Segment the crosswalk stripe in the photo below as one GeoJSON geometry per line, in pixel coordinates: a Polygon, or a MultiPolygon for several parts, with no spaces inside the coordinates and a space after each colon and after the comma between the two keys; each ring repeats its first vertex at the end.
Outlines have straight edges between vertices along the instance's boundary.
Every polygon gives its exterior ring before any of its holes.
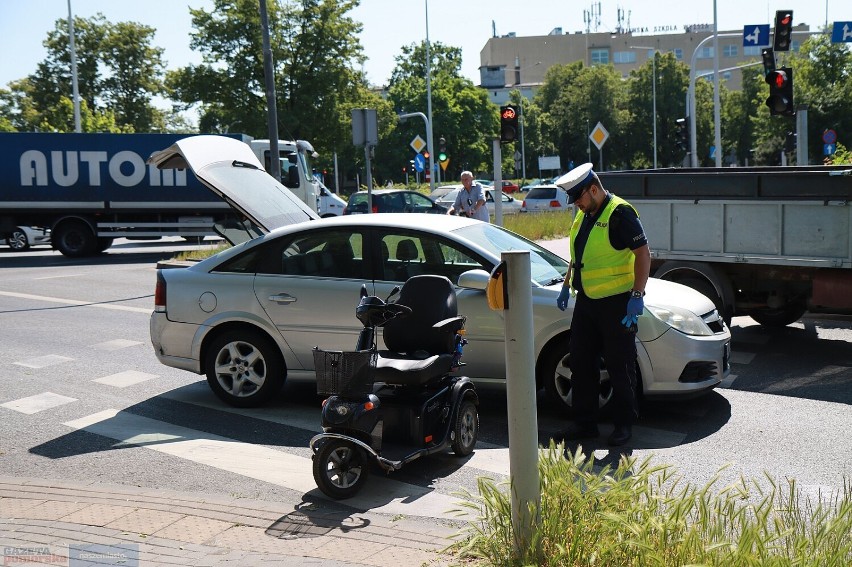
{"type": "Polygon", "coordinates": [[[143,342],[123,339],[115,339],[112,340],[92,345],[93,348],[105,351],[114,351],[129,347],[143,344],[143,342]]]}
{"type": "Polygon", "coordinates": [[[133,370],[129,370],[118,373],[94,379],[93,382],[99,383],[119,388],[123,388],[152,379],[157,377],[157,375],[142,372],[133,370]]]}
{"type": "MultiPolygon", "coordinates": [[[[322,496],[313,480],[311,459],[187,428],[113,409],[109,409],[63,424],[75,430],[82,430],[119,441],[119,445],[135,445],[265,482],[303,493],[310,492],[322,496]]],[[[356,496],[345,502],[351,506],[386,513],[451,519],[458,517],[450,511],[458,508],[459,499],[413,485],[386,478],[372,478],[356,496]]]]}
{"type": "Polygon", "coordinates": [[[38,369],[74,360],[75,359],[58,355],[44,355],[46,356],[37,357],[22,361],[16,361],[12,363],[16,365],[34,369],[38,369]]]}
{"type": "Polygon", "coordinates": [[[77,399],[50,392],[45,392],[40,394],[14,400],[1,404],[0,406],[29,415],[69,403],[77,401],[77,399]]]}

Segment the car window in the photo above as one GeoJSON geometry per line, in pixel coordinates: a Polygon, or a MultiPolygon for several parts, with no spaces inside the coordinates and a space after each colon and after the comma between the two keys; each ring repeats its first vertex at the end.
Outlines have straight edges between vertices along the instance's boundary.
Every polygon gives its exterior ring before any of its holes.
{"type": "Polygon", "coordinates": [[[535,243],[507,230],[488,223],[476,223],[456,230],[454,232],[497,256],[501,256],[502,252],[516,250],[529,251],[530,255],[531,273],[531,279],[541,285],[549,285],[564,278],[568,268],[568,262],[562,258],[535,243]]]}
{"type": "Polygon", "coordinates": [[[265,248],[258,264],[258,274],[362,279],[365,272],[363,249],[363,235],[359,232],[338,229],[334,230],[311,231],[286,238],[278,238],[265,248]]]}
{"type": "Polygon", "coordinates": [[[533,199],[552,200],[556,198],[556,187],[538,187],[536,188],[532,188],[527,195],[526,199],[533,199]]]}
{"type": "Polygon", "coordinates": [[[388,230],[379,232],[382,262],[381,269],[386,281],[403,282],[415,275],[430,274],[447,276],[455,285],[460,274],[471,269],[485,269],[490,271],[492,266],[486,266],[468,250],[456,243],[444,240],[436,236],[424,234],[412,234],[401,231],[388,230]]]}

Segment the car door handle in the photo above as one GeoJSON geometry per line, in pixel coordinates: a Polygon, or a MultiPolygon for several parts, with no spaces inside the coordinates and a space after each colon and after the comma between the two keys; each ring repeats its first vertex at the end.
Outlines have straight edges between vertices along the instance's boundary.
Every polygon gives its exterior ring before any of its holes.
{"type": "Polygon", "coordinates": [[[268,300],[278,303],[292,303],[297,301],[297,298],[285,293],[278,293],[280,294],[270,295],[268,300]]]}

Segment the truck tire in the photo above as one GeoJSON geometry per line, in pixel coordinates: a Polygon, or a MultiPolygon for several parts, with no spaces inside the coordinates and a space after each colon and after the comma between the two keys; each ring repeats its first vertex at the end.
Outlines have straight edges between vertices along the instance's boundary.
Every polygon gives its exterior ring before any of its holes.
{"type": "Polygon", "coordinates": [[[97,242],[96,252],[102,252],[109,248],[113,243],[115,239],[108,237],[98,237],[97,242]]]}
{"type": "Polygon", "coordinates": [[[726,325],[730,326],[732,318],[735,312],[735,306],[733,286],[727,276],[715,269],[708,263],[698,262],[666,261],[654,272],[653,277],[685,285],[705,295],[713,302],[726,325]]]}
{"type": "Polygon", "coordinates": [[[779,308],[773,309],[763,309],[749,313],[752,319],[764,326],[771,327],[784,327],[797,321],[803,316],[806,311],[806,306],[799,302],[791,302],[779,308]]]}
{"type": "Polygon", "coordinates": [[[66,220],[53,227],[51,234],[51,240],[54,246],[64,255],[68,257],[81,257],[90,256],[96,253],[98,249],[98,240],[96,235],[91,226],[87,223],[81,220],[66,220]]]}

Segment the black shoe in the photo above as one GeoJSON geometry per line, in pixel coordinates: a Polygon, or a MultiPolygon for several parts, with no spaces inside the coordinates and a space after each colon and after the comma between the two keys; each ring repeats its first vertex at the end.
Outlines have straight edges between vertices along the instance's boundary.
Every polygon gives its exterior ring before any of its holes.
{"type": "Polygon", "coordinates": [[[558,442],[563,441],[570,441],[584,439],[595,438],[599,436],[599,430],[596,424],[592,423],[573,423],[564,429],[557,431],[553,436],[554,441],[558,442]]]}
{"type": "Polygon", "coordinates": [[[628,442],[632,436],[632,426],[628,424],[626,425],[620,425],[616,424],[614,430],[608,438],[608,444],[612,446],[621,446],[628,442]]]}

